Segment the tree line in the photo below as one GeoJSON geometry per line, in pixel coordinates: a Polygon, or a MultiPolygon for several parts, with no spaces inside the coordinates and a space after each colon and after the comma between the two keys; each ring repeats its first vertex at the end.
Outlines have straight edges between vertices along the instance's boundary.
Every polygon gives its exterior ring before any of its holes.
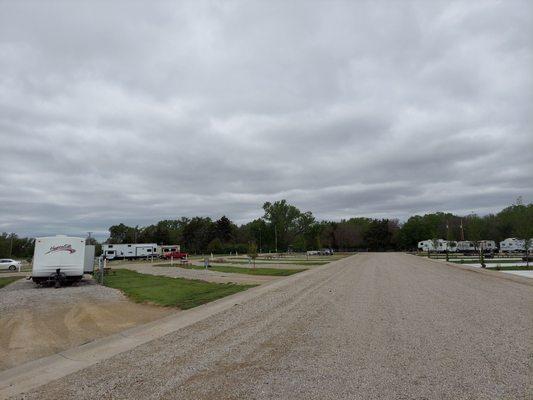
{"type": "MultiPolygon", "coordinates": [[[[440,212],[413,216],[403,223],[396,219],[352,218],[339,221],[318,221],[309,210],[304,212],[284,200],[264,203],[262,217],[238,226],[225,216],[215,220],[208,217],[198,217],[163,220],[151,225],[141,227],[122,224],[114,225],[109,228],[110,236],[105,243],[139,243],[180,244],[183,251],[193,254],[208,253],[247,253],[252,242],[259,252],[275,252],[315,250],[321,248],[331,248],[338,251],[366,250],[370,251],[415,250],[419,241],[428,239],[467,240],[475,241],[485,239],[500,241],[508,237],[533,238],[533,203],[525,205],[519,198],[516,203],[495,214],[480,216],[474,214],[463,216],[440,212]]],[[[0,257],[31,257],[33,253],[33,239],[5,233],[0,236],[0,257]]]]}

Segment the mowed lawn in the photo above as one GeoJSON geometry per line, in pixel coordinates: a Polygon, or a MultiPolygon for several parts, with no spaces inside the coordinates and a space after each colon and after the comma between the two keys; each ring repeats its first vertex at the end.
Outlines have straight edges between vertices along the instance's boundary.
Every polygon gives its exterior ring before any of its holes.
{"type": "MultiPolygon", "coordinates": [[[[237,273],[251,275],[281,276],[287,276],[295,274],[307,270],[305,269],[288,269],[266,268],[261,267],[251,268],[240,267],[224,265],[220,265],[212,264],[208,269],[208,270],[227,273],[237,273]]],[[[190,269],[203,270],[206,268],[202,266],[192,265],[174,265],[179,268],[190,269]]],[[[171,264],[157,264],[153,266],[160,267],[171,267],[171,264]]]]}
{"type": "Polygon", "coordinates": [[[163,306],[177,307],[184,310],[192,308],[241,291],[254,287],[256,285],[241,285],[230,283],[221,284],[202,281],[151,275],[138,273],[127,269],[117,269],[113,275],[104,276],[104,284],[109,287],[115,288],[120,290],[133,301],[141,303],[145,302],[157,304],[163,306]]]}
{"type": "Polygon", "coordinates": [[[1,288],[17,280],[22,279],[22,277],[18,276],[14,277],[0,277],[0,288],[1,288]]]}

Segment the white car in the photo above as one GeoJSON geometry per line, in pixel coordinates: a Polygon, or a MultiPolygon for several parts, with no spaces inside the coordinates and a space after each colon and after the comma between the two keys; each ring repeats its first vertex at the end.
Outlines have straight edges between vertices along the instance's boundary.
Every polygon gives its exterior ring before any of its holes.
{"type": "Polygon", "coordinates": [[[0,270],[6,269],[5,270],[15,271],[19,269],[21,265],[21,261],[16,261],[12,259],[0,259],[0,270]]]}

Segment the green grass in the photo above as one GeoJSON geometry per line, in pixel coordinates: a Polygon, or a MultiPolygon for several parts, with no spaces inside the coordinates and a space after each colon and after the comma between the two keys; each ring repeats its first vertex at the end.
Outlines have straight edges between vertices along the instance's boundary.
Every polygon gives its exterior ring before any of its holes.
{"type": "Polygon", "coordinates": [[[174,278],[137,273],[137,272],[125,269],[117,269],[113,275],[104,276],[104,285],[121,290],[127,296],[134,301],[140,303],[146,302],[166,306],[177,307],[184,310],[189,309],[250,288],[256,285],[239,285],[231,283],[222,284],[178,278],[174,278]]]}
{"type": "Polygon", "coordinates": [[[17,276],[19,277],[0,277],[0,288],[4,287],[13,282],[22,278],[23,277],[17,276]]]}
{"type": "Polygon", "coordinates": [[[486,269],[493,270],[504,271],[509,270],[507,271],[520,270],[533,270],[533,265],[528,266],[530,267],[524,266],[503,266],[489,267],[486,269]]]}
{"type": "MultiPolygon", "coordinates": [[[[295,260],[294,261],[284,260],[266,260],[268,261],[260,260],[256,260],[256,265],[280,264],[295,265],[304,265],[302,266],[309,265],[309,266],[316,265],[323,265],[327,264],[332,261],[307,261],[303,260],[299,261],[295,260]]],[[[227,263],[236,264],[250,264],[247,260],[240,261],[233,259],[229,259],[227,263]]],[[[215,264],[217,263],[212,263],[215,264]]]]}
{"type": "MultiPolygon", "coordinates": [[[[514,263],[522,261],[518,259],[513,260],[505,259],[489,259],[485,258],[485,263],[488,264],[501,264],[508,263],[506,264],[514,263]]],[[[477,259],[461,260],[454,260],[450,259],[450,263],[451,262],[462,264],[473,264],[480,263],[479,258],[475,258],[477,259]]]]}
{"type": "MultiPolygon", "coordinates": [[[[295,274],[307,270],[305,269],[288,269],[266,268],[259,267],[253,268],[236,267],[234,266],[216,264],[212,264],[208,269],[214,271],[229,273],[236,273],[252,275],[282,276],[287,276],[295,274]]],[[[203,270],[206,268],[202,266],[192,265],[181,265],[177,264],[174,266],[187,269],[203,270]]],[[[170,267],[170,264],[156,264],[155,267],[170,267]]]]}

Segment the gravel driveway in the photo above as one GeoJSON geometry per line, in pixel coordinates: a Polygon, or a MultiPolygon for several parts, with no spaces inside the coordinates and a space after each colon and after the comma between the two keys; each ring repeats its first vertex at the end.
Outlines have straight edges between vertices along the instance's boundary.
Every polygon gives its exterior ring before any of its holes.
{"type": "Polygon", "coordinates": [[[356,255],[307,274],[293,284],[280,287],[188,327],[41,387],[23,397],[33,399],[111,399],[433,399],[530,399],[528,358],[531,354],[533,288],[527,279],[514,281],[502,278],[507,276],[463,269],[403,254],[378,253],[356,255]]]}
{"type": "Polygon", "coordinates": [[[172,309],[154,306],[137,304],[130,301],[118,290],[98,285],[91,279],[87,277],[77,285],[58,289],[38,286],[31,281],[22,279],[0,289],[0,371],[14,367],[28,361],[34,360],[131,327],[148,322],[172,313],[172,309]]]}
{"type": "Polygon", "coordinates": [[[177,278],[194,279],[217,283],[257,284],[261,284],[275,280],[280,279],[280,277],[274,276],[251,275],[234,273],[226,273],[217,271],[188,269],[178,267],[164,266],[157,267],[152,265],[131,263],[132,264],[118,264],[116,265],[110,264],[111,267],[115,269],[128,269],[136,271],[140,273],[164,276],[177,278]]]}

